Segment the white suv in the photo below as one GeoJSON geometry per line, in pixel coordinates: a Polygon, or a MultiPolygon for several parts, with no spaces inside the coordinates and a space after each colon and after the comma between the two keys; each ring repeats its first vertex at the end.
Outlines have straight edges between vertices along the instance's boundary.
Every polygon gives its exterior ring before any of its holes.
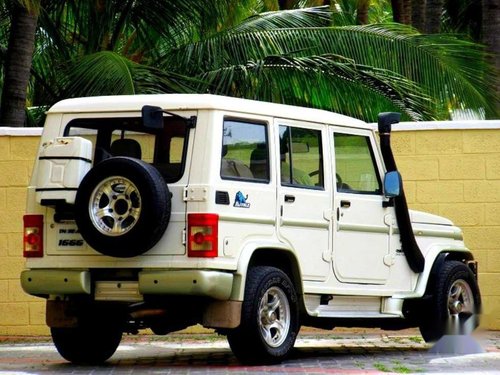
{"type": "Polygon", "coordinates": [[[27,212],[24,218],[24,253],[27,265],[20,278],[25,292],[47,299],[47,322],[60,355],[74,363],[93,363],[105,361],[114,353],[124,332],[133,333],[148,328],[156,334],[166,334],[198,323],[226,335],[234,353],[242,363],[271,363],[283,360],[291,350],[301,325],[328,328],[339,326],[379,327],[389,329],[419,327],[425,340],[435,340],[446,334],[447,324],[460,322],[461,330],[476,326],[481,301],[477,281],[477,264],[463,242],[462,231],[445,218],[408,209],[400,177],[389,145],[391,125],[398,122],[399,114],[385,113],[379,116],[379,143],[373,128],[362,121],[325,111],[210,95],[180,95],[176,94],[85,98],[65,100],[49,109],[28,192],[27,212]]]}

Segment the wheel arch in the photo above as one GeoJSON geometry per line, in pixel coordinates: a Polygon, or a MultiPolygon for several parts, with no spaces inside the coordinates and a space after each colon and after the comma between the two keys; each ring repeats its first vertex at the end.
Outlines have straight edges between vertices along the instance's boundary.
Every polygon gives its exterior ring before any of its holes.
{"type": "Polygon", "coordinates": [[[415,311],[421,311],[427,302],[433,298],[434,294],[433,286],[435,285],[437,277],[444,264],[448,261],[459,261],[467,265],[471,269],[477,280],[477,265],[471,252],[465,247],[458,248],[440,247],[435,247],[432,251],[427,254],[425,268],[419,279],[416,287],[414,293],[403,297],[405,300],[403,309],[405,316],[411,320],[418,320],[419,314],[415,315],[415,311]],[[429,261],[433,259],[432,263],[429,261]]]}
{"type": "Polygon", "coordinates": [[[463,246],[453,247],[442,245],[436,245],[427,252],[425,259],[426,259],[424,271],[420,274],[414,291],[410,293],[404,293],[393,297],[408,299],[420,298],[426,295],[429,285],[432,285],[432,281],[435,280],[435,276],[445,261],[454,260],[460,261],[468,265],[477,277],[474,264],[475,264],[473,256],[469,249],[463,246]]]}
{"type": "Polygon", "coordinates": [[[271,246],[268,244],[265,246],[247,246],[246,250],[241,255],[237,273],[240,277],[238,281],[238,287],[236,290],[236,295],[232,294],[232,299],[235,298],[239,300],[243,300],[247,274],[249,269],[256,266],[271,266],[280,269],[289,276],[295,287],[297,295],[300,301],[300,309],[302,313],[304,308],[303,299],[303,290],[300,266],[298,261],[294,253],[286,247],[278,246],[271,246]]]}
{"type": "Polygon", "coordinates": [[[454,260],[455,261],[459,261],[465,264],[470,268],[477,280],[477,265],[471,252],[467,251],[447,251],[445,250],[438,254],[434,262],[427,281],[425,290],[424,297],[433,295],[432,288],[437,276],[445,262],[454,260]]]}

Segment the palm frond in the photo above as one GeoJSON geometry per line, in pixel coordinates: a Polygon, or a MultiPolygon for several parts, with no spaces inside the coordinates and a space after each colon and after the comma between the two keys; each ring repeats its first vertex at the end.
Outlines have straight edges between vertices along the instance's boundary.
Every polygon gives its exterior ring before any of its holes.
{"type": "Polygon", "coordinates": [[[64,80],[64,89],[63,96],[68,97],[106,95],[117,95],[149,93],[188,92],[193,92],[193,88],[196,83],[195,79],[134,63],[126,58],[114,52],[108,51],[102,51],[85,57],[69,65],[66,70],[67,74],[64,80]]]}
{"type": "Polygon", "coordinates": [[[280,11],[264,12],[250,17],[234,28],[227,31],[231,33],[240,33],[263,30],[287,28],[312,27],[322,27],[331,25],[331,13],[328,6],[322,6],[318,7],[315,7],[303,9],[296,9],[280,11]]]}
{"type": "Polygon", "coordinates": [[[429,99],[419,93],[419,88],[412,82],[401,77],[397,77],[391,72],[358,65],[351,61],[335,55],[324,55],[296,58],[291,57],[269,56],[259,61],[254,61],[241,65],[235,65],[208,72],[199,77],[205,81],[209,90],[214,93],[326,109],[371,121],[375,120],[378,113],[389,108],[403,112],[407,119],[419,120],[431,116],[429,109],[431,103],[429,99]]]}
{"type": "Polygon", "coordinates": [[[481,46],[458,38],[452,35],[423,36],[411,28],[395,24],[387,25],[377,25],[316,28],[278,29],[240,33],[225,33],[215,38],[189,45],[173,54],[168,62],[169,66],[178,66],[188,69],[183,74],[199,74],[206,70],[215,70],[233,65],[243,65],[249,61],[259,61],[270,55],[301,57],[328,54],[334,54],[353,60],[358,64],[394,72],[396,76],[405,77],[421,86],[425,94],[433,98],[435,105],[434,113],[442,115],[451,107],[482,108],[489,112],[493,111],[491,98],[486,97],[484,93],[491,92],[492,72],[485,60],[485,52],[481,46]],[[180,61],[189,61],[189,64],[180,65],[180,61]]]}

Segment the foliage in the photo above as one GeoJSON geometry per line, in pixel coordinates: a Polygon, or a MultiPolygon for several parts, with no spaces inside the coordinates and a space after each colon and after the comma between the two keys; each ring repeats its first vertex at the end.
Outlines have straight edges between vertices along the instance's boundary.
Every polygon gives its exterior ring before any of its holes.
{"type": "MultiPolygon", "coordinates": [[[[29,90],[30,104],[47,106],[66,97],[171,92],[206,92],[323,108],[371,121],[382,111],[401,111],[406,119],[425,120],[449,118],[449,110],[455,108],[482,109],[491,114],[491,72],[485,63],[483,47],[453,35],[423,36],[410,27],[386,23],[391,14],[387,1],[373,0],[370,16],[371,22],[385,22],[364,26],[355,26],[355,11],[350,0],[332,1],[332,7],[299,8],[318,3],[314,1],[296,1],[289,11],[263,11],[277,9],[277,2],[270,0],[245,0],[236,3],[230,0],[183,1],[145,0],[70,0],[64,1],[40,0],[39,27],[29,90]]],[[[8,33],[8,17],[2,17],[0,23],[0,55],[8,33]]],[[[0,0],[0,11],[7,9],[8,2],[0,0]]]]}

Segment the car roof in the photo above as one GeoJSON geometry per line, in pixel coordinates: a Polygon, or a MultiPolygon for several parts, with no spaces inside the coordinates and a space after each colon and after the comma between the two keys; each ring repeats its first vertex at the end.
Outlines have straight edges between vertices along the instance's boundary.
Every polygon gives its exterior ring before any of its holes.
{"type": "Polygon", "coordinates": [[[151,94],[145,95],[98,96],[67,99],[60,101],[50,108],[48,113],[99,113],[122,112],[140,112],[144,105],[158,106],[167,111],[198,110],[210,109],[258,115],[277,117],[285,119],[308,121],[373,129],[372,127],[363,121],[351,117],[328,111],[309,108],[238,98],[209,94],[151,94]]]}

